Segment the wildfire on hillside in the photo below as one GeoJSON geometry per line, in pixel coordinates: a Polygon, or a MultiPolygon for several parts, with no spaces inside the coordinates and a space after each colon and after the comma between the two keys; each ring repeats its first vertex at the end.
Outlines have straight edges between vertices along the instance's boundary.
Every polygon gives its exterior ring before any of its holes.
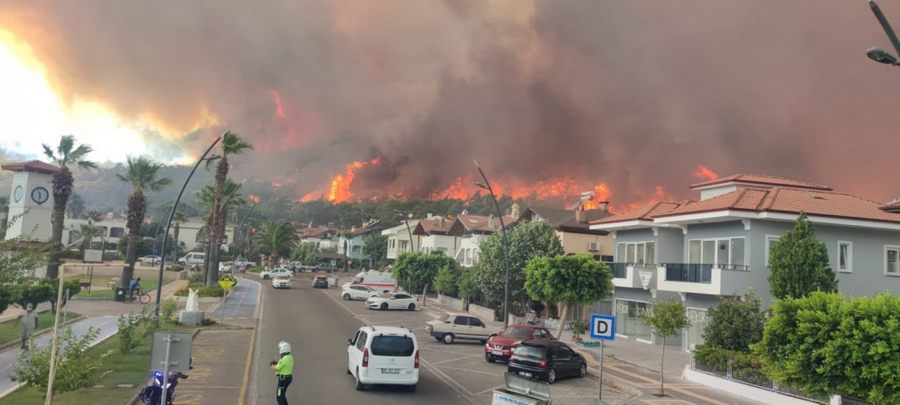
{"type": "Polygon", "coordinates": [[[250,194],[248,197],[249,201],[253,204],[257,204],[260,202],[260,198],[259,196],[254,194],[250,194]]]}

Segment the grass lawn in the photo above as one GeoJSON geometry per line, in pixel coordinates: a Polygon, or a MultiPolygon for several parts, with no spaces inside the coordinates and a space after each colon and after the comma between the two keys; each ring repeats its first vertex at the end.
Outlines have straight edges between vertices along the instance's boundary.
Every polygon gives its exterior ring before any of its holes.
{"type": "MultiPolygon", "coordinates": [[[[21,326],[16,322],[18,321],[15,319],[0,323],[0,346],[12,341],[18,341],[21,337],[21,326]]],[[[45,311],[38,314],[38,328],[34,331],[37,333],[47,329],[52,328],[54,321],[54,315],[49,311],[45,311]]],[[[67,316],[67,319],[73,319],[79,315],[70,311],[67,316]]]]}
{"type": "MultiPolygon", "coordinates": [[[[142,339],[138,347],[128,354],[121,354],[118,349],[119,345],[118,337],[114,336],[88,351],[87,356],[98,357],[108,352],[111,354],[102,359],[101,375],[92,385],[102,385],[106,388],[85,388],[70,392],[53,394],[53,404],[123,404],[128,402],[139,390],[150,376],[149,364],[150,348],[150,336],[142,339]],[[134,388],[116,388],[117,384],[133,384],[134,388]]],[[[46,390],[31,386],[27,386],[19,389],[2,399],[3,404],[16,405],[26,405],[43,403],[46,390]]],[[[160,329],[168,331],[191,332],[196,328],[163,323],[160,329]]]]}
{"type": "MultiPolygon", "coordinates": [[[[109,276],[95,276],[93,279],[93,286],[103,288],[105,289],[93,290],[90,293],[85,289],[80,292],[79,296],[87,297],[114,298],[114,290],[105,288],[107,288],[107,282],[113,277],[109,276]]],[[[141,279],[141,287],[147,292],[157,289],[156,288],[158,277],[150,277],[141,279]]],[[[80,276],[73,276],[70,278],[77,278],[82,280],[80,281],[85,281],[89,280],[82,275],[80,276]]]]}

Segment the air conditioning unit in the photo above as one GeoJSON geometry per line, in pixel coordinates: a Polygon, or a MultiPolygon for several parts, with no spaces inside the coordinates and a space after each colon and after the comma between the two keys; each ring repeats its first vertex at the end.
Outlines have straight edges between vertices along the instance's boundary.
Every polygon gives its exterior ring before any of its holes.
{"type": "Polygon", "coordinates": [[[591,251],[597,251],[599,250],[597,242],[588,242],[588,250],[591,251]]]}

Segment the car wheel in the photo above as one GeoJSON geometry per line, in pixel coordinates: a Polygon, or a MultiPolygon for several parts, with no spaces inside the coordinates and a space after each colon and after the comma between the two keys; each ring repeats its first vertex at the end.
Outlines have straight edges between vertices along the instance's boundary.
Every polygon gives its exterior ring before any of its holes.
{"type": "Polygon", "coordinates": [[[436,336],[434,337],[436,341],[440,342],[442,341],[441,337],[436,336]]]}
{"type": "Polygon", "coordinates": [[[494,356],[489,353],[485,353],[485,360],[489,363],[494,363],[495,361],[494,356]]]}
{"type": "Polygon", "coordinates": [[[448,345],[453,343],[455,336],[451,333],[447,333],[442,336],[442,340],[444,344],[448,344],[448,345]]]}
{"type": "Polygon", "coordinates": [[[417,385],[409,385],[411,386],[407,386],[407,390],[412,393],[415,393],[416,391],[417,385]]]}
{"type": "Polygon", "coordinates": [[[342,296],[345,301],[347,301],[351,299],[351,296],[349,294],[345,294],[342,296]]]}
{"type": "Polygon", "coordinates": [[[553,384],[556,382],[557,374],[555,368],[551,368],[548,372],[547,374],[546,381],[548,384],[553,384]]]}
{"type": "Polygon", "coordinates": [[[585,363],[582,363],[580,367],[578,376],[581,378],[585,377],[587,373],[587,367],[585,363]]]}
{"type": "Polygon", "coordinates": [[[380,305],[380,309],[382,310],[386,310],[388,309],[388,305],[387,303],[383,303],[380,305]]]}
{"type": "Polygon", "coordinates": [[[262,277],[266,280],[269,280],[270,279],[269,275],[265,275],[262,277]]]}
{"type": "Polygon", "coordinates": [[[415,310],[416,306],[415,304],[411,303],[410,305],[409,303],[408,310],[412,311],[415,310]]]}
{"type": "Polygon", "coordinates": [[[358,368],[356,374],[355,378],[354,387],[357,391],[362,391],[364,388],[364,386],[361,382],[359,378],[359,373],[358,368]]]}
{"type": "Polygon", "coordinates": [[[348,375],[352,375],[352,373],[350,369],[348,368],[346,371],[346,372],[348,375]]]}

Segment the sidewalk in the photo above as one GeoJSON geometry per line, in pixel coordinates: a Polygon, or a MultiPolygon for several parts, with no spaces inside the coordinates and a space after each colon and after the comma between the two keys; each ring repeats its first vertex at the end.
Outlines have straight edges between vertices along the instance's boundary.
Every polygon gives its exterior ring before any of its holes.
{"type": "MultiPolygon", "coordinates": [[[[604,355],[606,359],[615,359],[646,370],[653,373],[658,373],[660,368],[661,346],[656,344],[647,344],[620,338],[620,339],[604,342],[604,355]]],[[[690,365],[691,358],[689,353],[680,351],[676,348],[668,346],[665,353],[665,378],[680,379],[685,366],[690,365]]],[[[561,340],[583,352],[591,353],[595,360],[599,360],[600,347],[587,347],[576,345],[572,339],[571,331],[564,331],[561,340]]]]}

